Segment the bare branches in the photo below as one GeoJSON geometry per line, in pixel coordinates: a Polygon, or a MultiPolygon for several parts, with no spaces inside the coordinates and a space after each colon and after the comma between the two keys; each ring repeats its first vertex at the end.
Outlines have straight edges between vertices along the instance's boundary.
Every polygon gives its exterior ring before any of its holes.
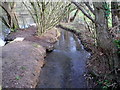
{"type": "Polygon", "coordinates": [[[3,16],[0,16],[0,18],[5,25],[9,28],[10,28],[10,26],[7,22],[3,16]]]}
{"type": "Polygon", "coordinates": [[[72,1],[71,3],[72,3],[77,6],[77,8],[81,10],[83,14],[87,17],[94,23],[96,23],[94,19],[90,16],[81,8],[77,2],[72,1]]]}
{"type": "Polygon", "coordinates": [[[28,4],[23,3],[26,7],[34,20],[38,28],[38,35],[40,35],[53,27],[60,22],[62,18],[64,18],[66,11],[67,8],[71,5],[70,3],[58,2],[40,2],[37,0],[35,1],[37,2],[29,2],[30,6],[26,5],[28,4]]]}
{"type": "Polygon", "coordinates": [[[4,2],[0,4],[0,6],[3,10],[3,12],[4,10],[7,18],[5,18],[5,15],[1,16],[0,17],[1,18],[3,23],[9,28],[14,29],[19,28],[18,21],[17,17],[14,10],[16,5],[16,3],[14,2],[4,2]]]}
{"type": "Polygon", "coordinates": [[[95,15],[95,13],[93,9],[91,7],[88,2],[84,2],[85,4],[94,15],[95,15]]]}

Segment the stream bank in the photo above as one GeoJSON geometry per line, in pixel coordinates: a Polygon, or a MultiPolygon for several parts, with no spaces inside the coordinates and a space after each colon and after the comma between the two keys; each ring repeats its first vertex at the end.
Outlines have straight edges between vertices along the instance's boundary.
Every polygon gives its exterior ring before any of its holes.
{"type": "MultiPolygon", "coordinates": [[[[109,87],[105,84],[103,83],[109,83],[107,82],[111,83],[111,87],[114,88],[119,87],[119,84],[118,83],[119,79],[117,78],[112,76],[113,70],[112,73],[109,69],[108,65],[106,65],[106,63],[104,59],[106,58],[106,54],[98,47],[95,44],[95,39],[92,34],[93,33],[90,33],[89,29],[86,28],[85,25],[78,23],[80,24],[78,24],[74,22],[72,23],[61,23],[58,27],[62,28],[68,31],[75,33],[81,41],[86,50],[91,53],[91,55],[88,61],[87,62],[88,74],[85,76],[87,76],[87,80],[88,80],[91,86],[89,87],[94,88],[101,88],[105,86],[105,87],[109,87]],[[114,84],[117,86],[113,87],[115,86],[112,87],[113,83],[114,84]],[[118,79],[118,81],[116,81],[117,79],[118,79]]],[[[114,39],[117,38],[117,34],[114,38],[114,39]]],[[[110,34],[112,35],[116,32],[112,33],[110,34]]],[[[120,75],[116,76],[119,77],[119,76],[120,75]]],[[[119,70],[118,71],[119,73],[119,70]]]]}
{"type": "Polygon", "coordinates": [[[37,84],[39,75],[41,71],[41,69],[45,63],[44,58],[45,56],[46,58],[46,51],[50,51],[54,49],[54,43],[56,43],[60,35],[58,29],[54,28],[53,29],[48,31],[40,37],[36,36],[36,31],[37,31],[36,27],[33,27],[33,26],[26,29],[21,29],[16,32],[12,33],[8,36],[7,40],[14,40],[15,38],[20,37],[24,38],[24,40],[22,41],[13,41],[7,44],[1,48],[2,50],[2,54],[0,54],[2,59],[2,87],[5,88],[35,88],[37,84]]]}

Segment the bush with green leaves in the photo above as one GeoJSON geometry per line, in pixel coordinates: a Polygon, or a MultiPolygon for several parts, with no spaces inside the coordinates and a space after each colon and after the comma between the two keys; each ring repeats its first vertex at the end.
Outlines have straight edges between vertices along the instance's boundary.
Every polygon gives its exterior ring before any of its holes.
{"type": "Polygon", "coordinates": [[[120,54],[120,40],[116,40],[113,42],[115,42],[118,49],[118,54],[120,54]]]}

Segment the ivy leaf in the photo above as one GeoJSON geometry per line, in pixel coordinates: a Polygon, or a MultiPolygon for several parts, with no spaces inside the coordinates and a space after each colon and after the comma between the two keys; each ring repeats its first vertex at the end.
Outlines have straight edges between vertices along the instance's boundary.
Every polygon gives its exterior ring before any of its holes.
{"type": "Polygon", "coordinates": [[[107,86],[103,86],[103,90],[107,90],[109,88],[107,86]]]}

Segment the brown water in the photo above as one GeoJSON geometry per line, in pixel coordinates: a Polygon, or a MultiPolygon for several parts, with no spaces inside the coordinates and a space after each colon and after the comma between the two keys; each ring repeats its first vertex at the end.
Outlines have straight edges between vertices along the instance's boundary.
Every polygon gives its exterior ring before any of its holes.
{"type": "Polygon", "coordinates": [[[85,66],[87,59],[90,55],[87,51],[85,51],[79,39],[73,34],[69,32],[62,30],[61,31],[61,36],[58,42],[55,44],[55,48],[53,52],[49,53],[46,58],[46,63],[41,72],[39,80],[40,80],[37,86],[37,88],[87,88],[87,83],[85,79],[84,74],[86,71],[85,66]]]}

